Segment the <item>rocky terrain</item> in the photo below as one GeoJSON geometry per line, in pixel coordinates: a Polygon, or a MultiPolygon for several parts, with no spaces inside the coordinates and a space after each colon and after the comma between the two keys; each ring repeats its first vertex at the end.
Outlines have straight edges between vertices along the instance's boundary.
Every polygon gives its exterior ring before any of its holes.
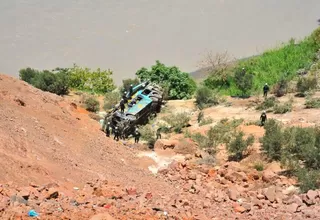
{"type": "MultiPolygon", "coordinates": [[[[309,191],[305,194],[299,193],[295,179],[286,176],[278,163],[266,164],[263,171],[258,171],[252,167],[252,161],[263,159],[259,153],[259,144],[255,142],[251,154],[241,162],[227,162],[222,146],[215,164],[205,163],[206,153],[198,150],[197,145],[188,139],[182,142],[181,136],[165,136],[156,142],[154,152],[147,150],[141,145],[134,145],[129,142],[116,142],[111,138],[107,138],[100,130],[99,124],[88,116],[88,113],[77,104],[58,96],[38,90],[21,81],[4,75],[0,75],[0,197],[0,219],[89,219],[96,220],[109,219],[182,219],[186,220],[231,219],[320,219],[320,191],[309,191]],[[30,217],[32,209],[38,216],[30,217]],[[161,158],[167,159],[160,168],[161,158]],[[157,156],[158,161],[146,155],[157,156]],[[184,154],[182,149],[187,150],[184,154]]],[[[205,109],[205,116],[211,116],[215,122],[225,117],[243,118],[247,121],[257,120],[260,113],[249,108],[250,100],[228,100],[232,104],[205,109]]],[[[297,98],[293,112],[281,116],[269,115],[289,124],[301,124],[308,126],[316,123],[316,111],[303,109],[301,105],[302,101],[297,98]]],[[[180,101],[178,102],[169,102],[167,108],[174,107],[175,111],[189,110],[193,116],[188,129],[192,132],[204,132],[210,125],[200,126],[195,122],[196,114],[192,101],[180,101]]],[[[254,134],[257,138],[263,135],[263,128],[253,125],[243,125],[239,127],[247,134],[254,134]]]]}

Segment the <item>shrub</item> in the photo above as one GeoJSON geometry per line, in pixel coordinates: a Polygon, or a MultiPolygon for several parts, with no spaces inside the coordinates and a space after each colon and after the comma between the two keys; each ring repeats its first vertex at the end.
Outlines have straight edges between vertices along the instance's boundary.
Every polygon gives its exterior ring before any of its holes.
{"type": "MultiPolygon", "coordinates": [[[[315,59],[316,54],[320,47],[319,38],[320,27],[308,37],[299,42],[292,39],[276,48],[261,53],[263,54],[238,61],[235,65],[235,69],[239,69],[239,67],[243,67],[254,75],[252,90],[261,91],[263,83],[267,83],[274,86],[284,76],[280,73],[287,73],[286,79],[291,80],[296,76],[296,72],[300,69],[304,69],[308,70],[315,59]]],[[[229,86],[223,87],[222,93],[230,95],[237,95],[239,92],[238,88],[233,77],[229,77],[227,81],[229,86]]]]}
{"type": "Polygon", "coordinates": [[[231,154],[233,159],[237,160],[241,160],[243,157],[243,153],[246,149],[247,151],[248,146],[251,146],[254,142],[254,137],[255,136],[251,135],[246,139],[244,139],[244,133],[242,132],[237,132],[230,142],[227,145],[227,149],[229,153],[230,154],[231,154]]]}
{"type": "Polygon", "coordinates": [[[191,139],[195,141],[197,144],[198,142],[198,144],[201,149],[204,149],[212,146],[209,145],[209,141],[207,137],[199,133],[195,133],[195,134],[190,135],[191,139]]]}
{"type": "Polygon", "coordinates": [[[288,82],[286,78],[281,78],[276,84],[273,89],[273,93],[274,93],[276,97],[280,97],[284,96],[287,92],[288,82]]]}
{"type": "Polygon", "coordinates": [[[273,107],[275,108],[273,109],[275,114],[283,114],[289,112],[293,111],[292,110],[292,100],[290,100],[282,104],[277,104],[273,107]]]}
{"type": "Polygon", "coordinates": [[[123,83],[122,88],[123,86],[123,91],[129,91],[130,85],[132,84],[134,86],[140,83],[139,79],[138,78],[130,79],[131,78],[122,80],[123,83]]]}
{"type": "Polygon", "coordinates": [[[169,124],[171,125],[173,130],[177,133],[181,133],[181,132],[183,128],[188,126],[189,125],[190,117],[188,114],[189,113],[174,113],[176,114],[171,114],[167,116],[166,116],[162,119],[164,120],[169,124]]]}
{"type": "Polygon", "coordinates": [[[266,98],[262,103],[260,103],[256,108],[256,110],[266,110],[272,108],[278,103],[280,102],[273,96],[271,97],[266,98]]]}
{"type": "Polygon", "coordinates": [[[72,88],[84,91],[91,91],[95,93],[105,93],[113,91],[116,88],[113,81],[112,77],[111,77],[113,73],[111,70],[102,70],[99,68],[95,70],[92,70],[88,68],[84,68],[80,67],[75,64],[72,68],[69,68],[70,80],[69,78],[70,84],[72,88]]]}
{"type": "Polygon", "coordinates": [[[250,89],[252,88],[253,82],[253,75],[245,72],[245,71],[239,69],[237,70],[236,71],[234,77],[236,87],[241,91],[243,96],[245,95],[249,95],[250,89]]]}
{"type": "Polygon", "coordinates": [[[307,91],[313,90],[316,89],[317,85],[317,79],[314,77],[300,77],[297,83],[297,89],[298,95],[305,97],[307,91]]]}
{"type": "Polygon", "coordinates": [[[105,110],[113,108],[118,102],[119,104],[120,99],[120,95],[119,92],[109,92],[108,94],[107,92],[104,98],[104,104],[103,109],[105,110]]]}
{"type": "Polygon", "coordinates": [[[308,190],[312,190],[319,189],[320,185],[319,181],[320,179],[320,175],[319,171],[315,170],[310,170],[303,168],[301,168],[295,172],[295,174],[298,178],[299,183],[299,187],[302,193],[306,193],[308,190]]]}
{"type": "Polygon", "coordinates": [[[306,108],[320,108],[320,98],[310,98],[312,99],[308,99],[305,103],[306,108]]]}
{"type": "Polygon", "coordinates": [[[214,120],[210,117],[209,117],[202,119],[199,124],[199,126],[208,125],[206,124],[211,124],[213,121],[214,120]]]}
{"type": "Polygon", "coordinates": [[[264,169],[264,165],[260,160],[258,163],[257,161],[254,165],[254,168],[258,171],[263,171],[264,169]]]}
{"type": "Polygon", "coordinates": [[[207,87],[201,86],[203,87],[199,87],[196,91],[196,103],[199,108],[202,109],[206,107],[215,106],[213,105],[218,105],[220,101],[217,93],[216,93],[212,90],[207,87]]]}
{"type": "Polygon", "coordinates": [[[215,160],[214,156],[210,155],[206,156],[205,157],[198,160],[197,163],[197,164],[201,165],[205,164],[203,165],[214,165],[216,161],[215,160]]]}
{"type": "Polygon", "coordinates": [[[141,126],[139,129],[141,135],[141,139],[145,140],[149,146],[154,146],[155,142],[156,142],[156,138],[154,128],[153,130],[152,125],[148,124],[147,125],[141,126]]]}
{"type": "Polygon", "coordinates": [[[159,84],[163,87],[166,87],[170,93],[168,95],[169,99],[187,99],[191,98],[194,93],[196,89],[196,84],[194,80],[190,77],[189,73],[182,72],[176,66],[168,67],[156,60],[156,64],[151,67],[151,71],[143,67],[136,72],[137,77],[142,81],[149,80],[152,82],[159,84]]]}
{"type": "Polygon", "coordinates": [[[68,79],[68,75],[62,72],[54,73],[47,70],[43,70],[45,71],[39,72],[31,79],[31,84],[35,87],[44,91],[46,91],[57,94],[58,95],[63,95],[68,94],[69,88],[68,79]]]}
{"type": "Polygon", "coordinates": [[[273,119],[268,119],[270,120],[267,120],[264,126],[265,130],[265,135],[263,136],[261,140],[262,146],[263,151],[265,152],[267,156],[273,160],[280,160],[281,158],[281,151],[283,143],[283,139],[281,127],[279,123],[273,119]]]}
{"type": "Polygon", "coordinates": [[[300,183],[300,187],[302,191],[306,191],[310,189],[314,189],[320,186],[319,182],[320,178],[319,172],[320,166],[320,127],[309,127],[305,128],[299,127],[295,127],[281,128],[280,124],[271,119],[265,124],[266,131],[264,136],[261,140],[263,149],[269,157],[274,160],[281,160],[281,163],[287,167],[293,174],[297,176],[300,183]]]}
{"type": "Polygon", "coordinates": [[[30,84],[31,84],[33,78],[40,73],[38,70],[33,69],[29,67],[25,69],[21,69],[19,72],[19,78],[24,81],[30,84]]]}
{"type": "Polygon", "coordinates": [[[197,122],[199,123],[203,120],[204,116],[204,113],[201,111],[200,111],[197,118],[197,122]]]}
{"type": "Polygon", "coordinates": [[[99,111],[100,107],[100,103],[99,102],[96,98],[92,97],[88,97],[84,102],[86,110],[90,111],[91,112],[95,112],[99,111]]]}

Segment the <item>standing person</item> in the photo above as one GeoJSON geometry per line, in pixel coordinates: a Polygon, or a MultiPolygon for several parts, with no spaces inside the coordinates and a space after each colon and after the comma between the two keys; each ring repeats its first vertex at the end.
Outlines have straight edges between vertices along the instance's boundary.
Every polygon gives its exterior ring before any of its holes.
{"type": "Polygon", "coordinates": [[[161,128],[158,128],[156,134],[156,139],[161,139],[161,132],[160,134],[161,128]]]}
{"type": "Polygon", "coordinates": [[[127,103],[128,102],[127,97],[127,91],[124,91],[124,93],[122,97],[122,98],[124,101],[124,103],[127,103]]]}
{"type": "Polygon", "coordinates": [[[110,122],[108,122],[106,128],[106,136],[109,137],[110,137],[110,122]]]}
{"type": "Polygon", "coordinates": [[[133,89],[133,85],[131,84],[129,88],[129,94],[131,98],[133,94],[132,95],[133,89]]]}
{"type": "Polygon", "coordinates": [[[122,98],[120,102],[120,107],[121,113],[124,113],[125,105],[124,101],[122,98]]]}
{"type": "Polygon", "coordinates": [[[267,83],[266,82],[263,88],[264,97],[267,98],[267,94],[269,90],[269,87],[267,83]]]}
{"type": "Polygon", "coordinates": [[[265,122],[267,119],[266,111],[263,111],[263,112],[260,117],[261,122],[261,126],[264,126],[265,122]]]}
{"type": "Polygon", "coordinates": [[[139,131],[138,132],[138,128],[137,127],[134,134],[135,136],[135,143],[138,143],[139,141],[140,135],[141,135],[139,131]]]}
{"type": "Polygon", "coordinates": [[[119,141],[119,132],[118,127],[115,127],[114,134],[114,140],[119,141]]]}

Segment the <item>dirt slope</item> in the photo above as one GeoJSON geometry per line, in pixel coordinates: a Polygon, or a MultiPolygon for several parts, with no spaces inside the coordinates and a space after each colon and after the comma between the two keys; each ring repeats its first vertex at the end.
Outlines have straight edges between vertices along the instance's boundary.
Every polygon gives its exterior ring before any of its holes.
{"type": "MultiPolygon", "coordinates": [[[[25,185],[31,182],[42,184],[54,181],[65,183],[70,187],[75,185],[79,186],[92,178],[109,179],[124,184],[132,184],[147,188],[151,185],[163,184],[160,180],[155,181],[150,175],[148,171],[131,165],[136,159],[130,149],[106,137],[99,129],[99,123],[89,118],[83,109],[76,108],[62,98],[53,94],[43,92],[19,80],[4,75],[0,75],[0,171],[0,182],[14,181],[17,185],[25,185]]],[[[165,190],[171,187],[156,187],[165,190]]]]}

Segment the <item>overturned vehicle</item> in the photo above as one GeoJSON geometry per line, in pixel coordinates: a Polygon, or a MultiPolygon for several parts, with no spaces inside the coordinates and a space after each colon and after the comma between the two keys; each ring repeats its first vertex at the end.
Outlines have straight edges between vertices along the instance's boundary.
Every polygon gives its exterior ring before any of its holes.
{"type": "Polygon", "coordinates": [[[113,132],[115,127],[118,127],[122,137],[127,138],[133,133],[135,129],[138,125],[142,125],[147,123],[150,117],[154,117],[160,112],[163,101],[163,89],[156,84],[151,83],[147,82],[143,82],[130,89],[124,98],[125,103],[127,103],[125,110],[123,113],[120,110],[120,103],[108,113],[105,117],[103,121],[102,129],[105,133],[106,126],[109,121],[111,128],[113,132]]]}

